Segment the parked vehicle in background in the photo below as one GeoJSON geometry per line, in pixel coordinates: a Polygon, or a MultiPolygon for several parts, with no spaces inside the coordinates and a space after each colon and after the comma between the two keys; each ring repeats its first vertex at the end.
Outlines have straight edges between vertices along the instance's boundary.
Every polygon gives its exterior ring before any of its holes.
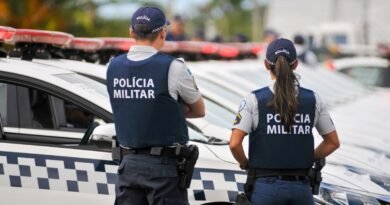
{"type": "Polygon", "coordinates": [[[390,6],[390,2],[386,0],[364,0],[360,1],[350,0],[324,0],[320,1],[300,0],[291,0],[286,2],[282,0],[273,0],[268,3],[266,18],[265,27],[274,29],[282,36],[291,38],[296,34],[300,34],[306,36],[309,44],[313,49],[317,49],[318,53],[325,52],[329,55],[339,56],[374,55],[378,54],[377,44],[388,43],[388,36],[390,36],[390,28],[385,26],[390,18],[388,10],[390,6]],[[294,14],[306,14],[304,15],[292,15],[294,14]]]}
{"type": "Polygon", "coordinates": [[[390,60],[378,57],[352,57],[350,58],[344,58],[332,60],[330,64],[324,65],[329,69],[333,69],[338,71],[366,85],[371,86],[386,88],[390,88],[390,60]]]}

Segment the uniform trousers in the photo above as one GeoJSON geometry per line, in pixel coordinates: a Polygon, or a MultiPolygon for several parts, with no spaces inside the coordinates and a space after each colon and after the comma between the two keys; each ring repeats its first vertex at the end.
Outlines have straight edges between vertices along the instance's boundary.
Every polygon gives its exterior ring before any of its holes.
{"type": "Polygon", "coordinates": [[[310,186],[309,179],[302,180],[296,181],[291,181],[281,180],[276,177],[262,177],[256,179],[252,194],[251,195],[251,201],[253,205],[314,205],[314,201],[310,186]]]}
{"type": "Polygon", "coordinates": [[[187,189],[183,189],[179,188],[179,179],[177,171],[177,164],[176,159],[163,156],[156,156],[140,154],[129,154],[124,156],[118,170],[118,180],[116,186],[116,197],[115,204],[118,205],[188,205],[188,198],[187,189]]]}

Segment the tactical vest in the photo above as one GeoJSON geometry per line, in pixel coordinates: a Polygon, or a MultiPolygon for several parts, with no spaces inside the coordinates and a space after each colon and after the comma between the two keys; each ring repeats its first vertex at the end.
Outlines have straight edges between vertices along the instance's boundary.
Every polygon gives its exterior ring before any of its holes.
{"type": "Polygon", "coordinates": [[[168,74],[171,63],[174,59],[173,57],[163,54],[158,53],[149,58],[141,61],[132,61],[128,59],[126,53],[115,58],[110,62],[107,73],[107,87],[114,117],[117,139],[120,144],[128,147],[137,148],[142,148],[156,146],[168,146],[176,143],[185,144],[189,141],[183,106],[170,96],[168,89],[168,74]]]}
{"type": "Polygon", "coordinates": [[[269,87],[266,87],[252,92],[256,97],[258,102],[259,118],[259,122],[257,128],[249,135],[249,168],[258,169],[306,169],[312,166],[314,158],[314,140],[312,130],[314,122],[316,101],[314,93],[310,90],[299,87],[298,101],[299,103],[297,113],[290,131],[283,126],[280,115],[266,104],[272,99],[273,94],[269,87]]]}

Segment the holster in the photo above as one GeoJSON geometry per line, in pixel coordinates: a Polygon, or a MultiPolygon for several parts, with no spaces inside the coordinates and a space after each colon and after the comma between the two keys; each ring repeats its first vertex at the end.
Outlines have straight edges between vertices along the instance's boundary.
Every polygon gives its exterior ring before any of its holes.
{"type": "Polygon", "coordinates": [[[246,194],[245,193],[241,193],[237,195],[236,202],[232,205],[250,205],[252,204],[249,200],[246,194]]]}
{"type": "Polygon", "coordinates": [[[314,166],[311,168],[309,172],[310,184],[312,188],[312,191],[313,195],[318,195],[321,182],[322,182],[322,175],[321,171],[323,167],[324,167],[326,163],[325,158],[321,158],[323,159],[316,160],[314,163],[314,166]]]}
{"type": "Polygon", "coordinates": [[[178,158],[177,161],[179,178],[179,187],[185,189],[189,188],[191,183],[193,173],[195,165],[199,155],[199,151],[197,146],[195,145],[177,145],[176,148],[176,154],[178,158]]]}
{"type": "Polygon", "coordinates": [[[120,163],[122,159],[122,156],[120,147],[118,142],[117,141],[115,135],[112,139],[112,159],[115,163],[116,162],[120,163]]]}

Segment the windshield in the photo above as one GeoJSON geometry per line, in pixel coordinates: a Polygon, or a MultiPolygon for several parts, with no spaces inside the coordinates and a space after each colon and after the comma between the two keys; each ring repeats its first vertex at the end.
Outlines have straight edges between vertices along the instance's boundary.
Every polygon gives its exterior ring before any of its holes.
{"type": "Polygon", "coordinates": [[[205,105],[207,109],[205,119],[215,125],[225,128],[230,129],[232,125],[234,118],[235,117],[233,113],[223,107],[212,101],[206,98],[204,98],[205,105]]]}
{"type": "Polygon", "coordinates": [[[65,74],[58,74],[54,75],[61,79],[66,81],[79,88],[90,93],[94,93],[102,96],[106,98],[109,98],[108,93],[105,85],[89,78],[79,75],[75,73],[67,73],[65,74]]]}
{"type": "Polygon", "coordinates": [[[210,81],[205,79],[198,76],[197,76],[196,80],[200,87],[208,90],[212,92],[213,94],[218,95],[238,105],[241,101],[242,100],[242,96],[239,95],[210,81]]]}
{"type": "MultiPolygon", "coordinates": [[[[271,78],[270,78],[269,74],[268,74],[264,72],[250,71],[242,72],[238,71],[234,71],[234,74],[248,80],[249,81],[253,83],[259,87],[262,87],[270,85],[272,82],[271,78]]],[[[256,89],[252,87],[247,89],[250,91],[254,89],[256,89]]]]}
{"type": "MultiPolygon", "coordinates": [[[[234,85],[243,90],[245,90],[249,92],[249,91],[253,89],[253,88],[247,86],[246,84],[237,83],[235,84],[234,85]]],[[[217,73],[209,72],[211,73],[207,73],[212,76],[214,77],[212,78],[217,78],[217,79],[226,81],[226,77],[224,76],[222,76],[217,73]]],[[[233,71],[232,74],[242,77],[246,79],[250,79],[246,74],[248,73],[244,72],[239,72],[233,71]]]]}

